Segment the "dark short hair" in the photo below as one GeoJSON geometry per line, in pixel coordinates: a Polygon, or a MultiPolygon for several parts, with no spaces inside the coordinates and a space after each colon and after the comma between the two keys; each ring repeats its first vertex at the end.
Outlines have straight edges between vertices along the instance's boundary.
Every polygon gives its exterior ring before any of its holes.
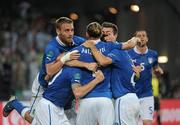
{"type": "Polygon", "coordinates": [[[89,26],[86,27],[86,31],[90,37],[99,38],[101,37],[102,31],[102,26],[97,22],[93,22],[87,25],[89,26]]]}
{"type": "Polygon", "coordinates": [[[56,29],[60,27],[63,23],[66,23],[73,24],[73,22],[70,18],[66,17],[61,17],[59,18],[55,21],[55,25],[56,29]]]}
{"type": "Polygon", "coordinates": [[[136,32],[135,30],[134,36],[136,36],[138,32],[142,32],[142,31],[146,33],[147,36],[147,34],[146,30],[137,30],[136,32]]]}
{"type": "Polygon", "coordinates": [[[117,34],[118,34],[118,29],[117,25],[116,25],[113,23],[107,22],[103,22],[102,25],[102,27],[108,28],[112,28],[113,30],[114,35],[117,34]]]}

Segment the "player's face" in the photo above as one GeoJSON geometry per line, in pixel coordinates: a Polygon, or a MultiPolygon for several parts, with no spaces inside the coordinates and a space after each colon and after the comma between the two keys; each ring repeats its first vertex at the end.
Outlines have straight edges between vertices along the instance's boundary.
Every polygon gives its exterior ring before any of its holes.
{"type": "Polygon", "coordinates": [[[103,27],[102,29],[102,33],[105,37],[104,36],[105,41],[112,42],[116,41],[117,35],[116,36],[113,32],[113,29],[108,27],[107,29],[107,27],[103,27]]]}
{"type": "Polygon", "coordinates": [[[65,23],[64,23],[59,27],[58,31],[58,35],[61,41],[65,44],[69,46],[73,45],[72,44],[72,40],[74,33],[74,28],[73,24],[65,23]]]}
{"type": "Polygon", "coordinates": [[[146,45],[148,41],[147,33],[144,31],[139,31],[136,33],[136,37],[140,38],[141,42],[140,40],[140,44],[137,45],[140,47],[142,47],[146,45]]]}

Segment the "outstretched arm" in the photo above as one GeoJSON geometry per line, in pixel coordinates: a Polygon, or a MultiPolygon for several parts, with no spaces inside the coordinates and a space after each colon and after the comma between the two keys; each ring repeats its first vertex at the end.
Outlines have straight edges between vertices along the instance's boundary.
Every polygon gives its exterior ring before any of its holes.
{"type": "Polygon", "coordinates": [[[133,37],[126,42],[122,43],[122,49],[127,50],[127,49],[131,49],[131,48],[135,47],[135,46],[140,40],[140,39],[136,37],[133,37]]]}

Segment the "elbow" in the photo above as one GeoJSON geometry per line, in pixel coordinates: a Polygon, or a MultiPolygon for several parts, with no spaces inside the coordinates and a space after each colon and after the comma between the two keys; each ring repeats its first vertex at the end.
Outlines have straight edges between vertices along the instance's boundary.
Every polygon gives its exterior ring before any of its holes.
{"type": "Polygon", "coordinates": [[[53,76],[54,74],[55,73],[51,70],[49,70],[47,69],[46,71],[49,76],[53,76]]]}
{"type": "Polygon", "coordinates": [[[109,64],[108,63],[104,61],[100,61],[99,64],[100,66],[105,67],[109,64]]]}

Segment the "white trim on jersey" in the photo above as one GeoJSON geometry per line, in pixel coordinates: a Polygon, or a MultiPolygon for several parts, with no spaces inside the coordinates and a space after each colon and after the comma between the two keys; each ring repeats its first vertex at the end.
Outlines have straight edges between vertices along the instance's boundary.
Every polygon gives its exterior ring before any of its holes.
{"type": "Polygon", "coordinates": [[[51,85],[62,72],[63,69],[61,69],[53,78],[48,84],[49,85],[51,85]]]}

